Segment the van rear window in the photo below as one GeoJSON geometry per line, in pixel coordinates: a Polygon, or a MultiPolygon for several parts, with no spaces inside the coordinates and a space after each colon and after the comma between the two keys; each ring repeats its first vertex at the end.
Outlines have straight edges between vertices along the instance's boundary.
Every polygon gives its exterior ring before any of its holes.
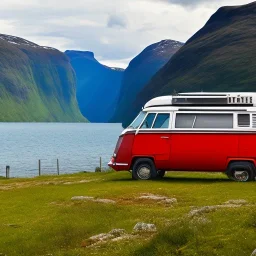
{"type": "Polygon", "coordinates": [[[238,126],[241,127],[250,127],[250,114],[238,114],[238,126]]]}
{"type": "Polygon", "coordinates": [[[176,115],[176,119],[175,128],[188,128],[207,129],[211,128],[214,129],[222,128],[224,129],[233,128],[233,114],[200,114],[195,113],[195,114],[180,113],[176,115]]]}

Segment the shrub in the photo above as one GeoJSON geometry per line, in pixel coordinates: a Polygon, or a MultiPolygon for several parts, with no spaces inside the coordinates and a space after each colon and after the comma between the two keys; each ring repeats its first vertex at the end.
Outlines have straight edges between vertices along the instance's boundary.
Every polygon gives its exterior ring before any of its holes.
{"type": "Polygon", "coordinates": [[[102,171],[100,167],[96,167],[95,170],[95,172],[101,172],[102,171]]]}

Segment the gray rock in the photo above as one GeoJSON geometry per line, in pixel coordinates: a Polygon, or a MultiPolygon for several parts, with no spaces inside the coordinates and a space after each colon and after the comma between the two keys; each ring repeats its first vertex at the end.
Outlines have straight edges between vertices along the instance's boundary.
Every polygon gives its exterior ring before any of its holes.
{"type": "Polygon", "coordinates": [[[73,201],[90,201],[95,202],[108,204],[112,204],[117,203],[113,200],[107,199],[95,199],[94,197],[86,196],[75,196],[70,199],[73,201]]]}
{"type": "Polygon", "coordinates": [[[147,199],[154,200],[158,201],[168,199],[168,197],[158,195],[150,194],[144,194],[138,198],[141,199],[147,199]]]}
{"type": "Polygon", "coordinates": [[[95,199],[92,201],[96,202],[108,204],[114,204],[117,203],[113,200],[107,199],[95,199]]]}
{"type": "Polygon", "coordinates": [[[93,236],[89,238],[91,241],[95,243],[96,242],[109,240],[113,238],[114,238],[114,236],[108,233],[104,233],[100,234],[93,236]]]}
{"type": "Polygon", "coordinates": [[[169,204],[173,204],[177,203],[177,199],[175,198],[169,198],[165,196],[150,194],[141,194],[143,195],[137,198],[141,199],[145,199],[157,201],[158,203],[169,204]]]}
{"type": "Polygon", "coordinates": [[[133,229],[134,231],[139,232],[141,231],[144,232],[142,231],[147,232],[156,232],[157,230],[156,226],[153,224],[149,224],[140,222],[136,224],[133,229]]]}
{"type": "Polygon", "coordinates": [[[93,197],[85,196],[75,196],[71,198],[71,200],[76,201],[80,201],[93,200],[94,198],[93,197]]]}
{"type": "Polygon", "coordinates": [[[256,249],[252,252],[251,256],[256,256],[256,249]]]}
{"type": "Polygon", "coordinates": [[[103,233],[93,236],[88,239],[91,242],[85,247],[93,247],[102,244],[114,241],[118,241],[126,239],[130,239],[134,236],[130,235],[128,235],[126,231],[123,229],[114,229],[107,233],[103,233]]]}
{"type": "Polygon", "coordinates": [[[126,235],[126,233],[127,233],[125,229],[114,229],[110,231],[109,234],[114,235],[112,236],[118,237],[126,235]]]}
{"type": "Polygon", "coordinates": [[[169,198],[162,201],[162,202],[166,204],[176,204],[177,203],[177,199],[175,198],[169,198]]]}
{"type": "Polygon", "coordinates": [[[237,205],[245,205],[249,203],[245,200],[243,199],[238,199],[236,200],[230,200],[224,203],[225,204],[227,204],[232,205],[230,204],[237,205]]]}
{"type": "Polygon", "coordinates": [[[242,206],[242,204],[228,204],[228,202],[224,203],[226,204],[220,205],[206,206],[200,207],[202,208],[193,209],[189,212],[188,216],[191,217],[197,216],[207,213],[213,212],[219,209],[228,208],[238,208],[242,206]]]}

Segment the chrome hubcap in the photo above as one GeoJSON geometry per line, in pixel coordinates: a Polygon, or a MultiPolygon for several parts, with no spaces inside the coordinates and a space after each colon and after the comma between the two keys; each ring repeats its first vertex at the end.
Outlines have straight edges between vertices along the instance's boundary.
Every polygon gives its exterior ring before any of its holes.
{"type": "Polygon", "coordinates": [[[144,166],[140,168],[137,173],[139,178],[143,180],[146,180],[150,178],[151,176],[151,170],[147,167],[144,166]]]}
{"type": "Polygon", "coordinates": [[[249,175],[247,171],[235,171],[234,174],[234,176],[236,180],[244,182],[248,180],[249,179],[249,175]]]}

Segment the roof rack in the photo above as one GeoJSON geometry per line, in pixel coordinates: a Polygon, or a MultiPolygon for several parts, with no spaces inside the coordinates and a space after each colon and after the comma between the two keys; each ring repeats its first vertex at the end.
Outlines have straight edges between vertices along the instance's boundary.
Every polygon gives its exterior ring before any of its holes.
{"type": "Polygon", "coordinates": [[[228,107],[233,106],[231,107],[248,106],[256,106],[256,93],[246,93],[242,92],[232,93],[212,93],[196,92],[194,93],[181,93],[177,95],[173,96],[166,96],[160,97],[153,99],[146,104],[145,107],[168,106],[219,106],[228,107]]]}

